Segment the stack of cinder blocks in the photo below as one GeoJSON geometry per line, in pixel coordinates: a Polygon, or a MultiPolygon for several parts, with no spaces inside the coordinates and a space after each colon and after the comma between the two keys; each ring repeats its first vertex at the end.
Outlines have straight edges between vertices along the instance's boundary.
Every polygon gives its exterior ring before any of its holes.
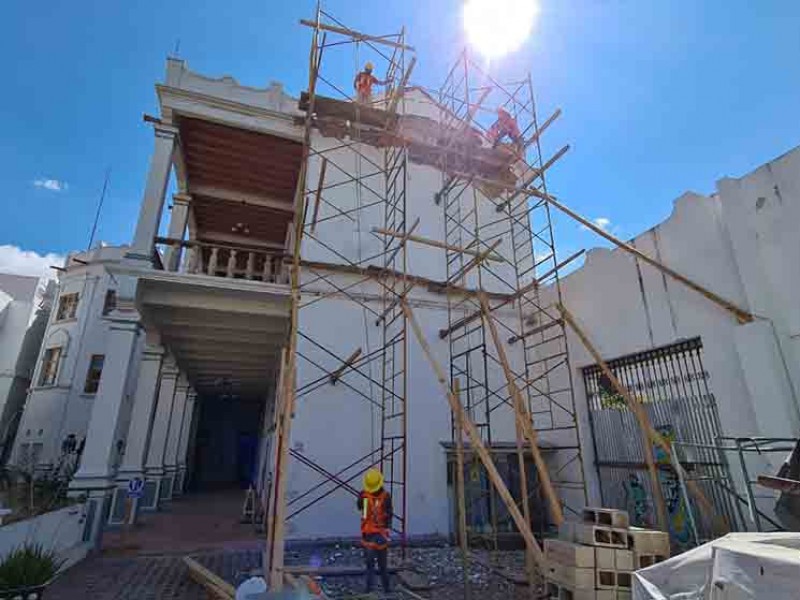
{"type": "Polygon", "coordinates": [[[629,526],[629,517],[626,511],[602,508],[586,508],[583,512],[583,523],[569,522],[562,524],[559,539],[545,539],[545,551],[549,572],[546,577],[549,597],[558,600],[626,600],[631,598],[632,572],[663,560],[669,556],[669,538],[666,533],[629,526]]]}

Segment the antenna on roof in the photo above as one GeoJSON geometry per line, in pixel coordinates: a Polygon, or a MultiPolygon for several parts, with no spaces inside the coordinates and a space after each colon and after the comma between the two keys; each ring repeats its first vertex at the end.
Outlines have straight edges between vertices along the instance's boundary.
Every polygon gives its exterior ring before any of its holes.
{"type": "Polygon", "coordinates": [[[103,186],[98,204],[92,229],[87,247],[87,252],[91,249],[98,225],[100,215],[106,193],[111,171],[111,167],[110,166],[106,168],[103,186]]]}
{"type": "Polygon", "coordinates": [[[175,42],[174,51],[173,49],[172,57],[175,58],[179,58],[180,44],[180,38],[177,38],[175,42]]]}

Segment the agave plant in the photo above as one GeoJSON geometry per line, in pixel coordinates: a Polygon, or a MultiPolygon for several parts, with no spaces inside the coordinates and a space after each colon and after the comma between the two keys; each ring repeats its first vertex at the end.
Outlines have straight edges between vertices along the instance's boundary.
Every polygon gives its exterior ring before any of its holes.
{"type": "Polygon", "coordinates": [[[52,550],[45,550],[41,545],[33,544],[27,544],[11,551],[0,563],[0,591],[4,591],[42,586],[50,581],[56,574],[63,563],[52,550]]]}

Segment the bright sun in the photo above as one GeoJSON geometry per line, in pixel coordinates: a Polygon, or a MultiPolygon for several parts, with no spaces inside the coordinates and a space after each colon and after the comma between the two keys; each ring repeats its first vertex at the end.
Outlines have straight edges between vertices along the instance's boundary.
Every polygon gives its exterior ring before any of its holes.
{"type": "Polygon", "coordinates": [[[520,47],[529,35],[539,11],[538,0],[466,0],[463,11],[464,25],[469,42],[487,58],[495,58],[513,51],[520,47]]]}

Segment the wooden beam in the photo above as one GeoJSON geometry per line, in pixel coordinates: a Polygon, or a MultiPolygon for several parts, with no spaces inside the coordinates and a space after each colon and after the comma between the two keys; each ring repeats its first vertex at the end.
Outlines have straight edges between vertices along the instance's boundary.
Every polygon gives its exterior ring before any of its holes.
{"type": "Polygon", "coordinates": [[[290,201],[284,201],[275,199],[271,197],[258,194],[253,194],[242,192],[206,185],[193,185],[190,181],[189,188],[189,195],[194,196],[201,196],[221,200],[226,202],[230,202],[252,206],[259,206],[283,212],[294,213],[294,208],[290,201]]]}
{"type": "Polygon", "coordinates": [[[488,248],[475,256],[455,275],[448,281],[454,283],[463,280],[470,271],[481,264],[500,244],[503,238],[502,237],[497,240],[488,248]]]}
{"type": "Polygon", "coordinates": [[[327,168],[328,161],[327,157],[323,157],[319,176],[318,185],[315,193],[315,197],[312,215],[311,232],[314,233],[316,229],[322,191],[324,185],[324,181],[327,168]]]}
{"type": "Polygon", "coordinates": [[[387,110],[388,115],[387,120],[388,121],[394,113],[400,99],[405,92],[405,88],[416,64],[416,57],[412,56],[410,63],[400,82],[395,90],[387,110]]]}
{"type": "MultiPolygon", "coordinates": [[[[609,380],[617,393],[623,397],[629,409],[636,417],[641,431],[645,448],[645,457],[647,461],[647,449],[650,445],[649,440],[659,446],[671,460],[672,456],[672,446],[653,427],[646,412],[621,383],[610,369],[588,337],[572,315],[563,304],[558,303],[557,306],[564,320],[575,333],[609,380]]],[[[695,481],[687,480],[686,484],[707,515],[714,515],[716,510],[695,481]]],[[[665,514],[664,521],[666,525],[666,509],[663,496],[657,477],[652,481],[654,476],[651,471],[650,476],[656,498],[659,521],[662,521],[661,513],[665,514]]],[[[722,516],[724,523],[724,528],[730,529],[726,519],[722,516]]],[[[650,451],[652,456],[652,447],[650,451]]],[[[648,471],[650,467],[648,462],[648,471]]]]}
{"type": "Polygon", "coordinates": [[[752,314],[693,281],[671,268],[645,254],[631,245],[617,238],[561,203],[551,196],[532,188],[522,192],[537,197],[546,201],[551,205],[603,238],[655,268],[697,292],[734,315],[741,324],[752,322],[755,318],[752,314]]]}
{"type": "MultiPolygon", "coordinates": [[[[456,491],[458,518],[459,544],[462,555],[462,564],[464,587],[464,600],[471,600],[471,588],[469,576],[469,551],[466,520],[466,506],[464,476],[464,470],[463,425],[460,413],[453,412],[455,428],[456,448],[456,491]]],[[[460,405],[460,379],[455,379],[453,383],[453,392],[460,405]]]]}
{"type": "MultiPolygon", "coordinates": [[[[425,245],[442,249],[468,254],[474,256],[480,255],[480,251],[468,249],[423,237],[394,231],[377,227],[373,227],[372,232],[381,235],[404,239],[407,241],[413,241],[425,245]]],[[[504,260],[501,256],[494,254],[488,256],[488,260],[500,261],[504,260]]]]}
{"type": "Polygon", "coordinates": [[[236,593],[235,587],[190,557],[184,557],[183,562],[188,569],[190,578],[200,585],[207,591],[210,596],[219,600],[234,600],[236,593]]]}
{"type": "Polygon", "coordinates": [[[343,364],[330,374],[330,383],[335,384],[339,380],[341,376],[358,358],[362,352],[362,348],[358,347],[343,363],[343,364]]]}
{"type": "Polygon", "coordinates": [[[301,19],[299,24],[312,28],[339,34],[352,38],[356,41],[369,42],[381,44],[396,48],[415,51],[413,47],[378,36],[367,35],[351,29],[301,19]]]}
{"type": "Polygon", "coordinates": [[[531,449],[532,456],[535,463],[541,484],[550,507],[551,515],[556,525],[560,526],[564,519],[560,501],[552,485],[548,468],[545,463],[538,445],[538,434],[533,428],[531,416],[528,412],[521,394],[515,382],[516,378],[511,370],[506,354],[490,311],[487,296],[480,292],[479,297],[484,321],[489,329],[507,382],[507,387],[513,401],[516,421],[531,449]]]}
{"type": "Polygon", "coordinates": [[[527,546],[533,554],[535,562],[544,574],[547,569],[547,563],[543,553],[531,530],[530,525],[525,519],[499,473],[490,453],[485,446],[476,427],[471,419],[464,411],[458,399],[453,392],[447,382],[444,371],[434,357],[429,345],[413,312],[407,302],[403,301],[401,305],[424,354],[433,369],[450,405],[451,410],[457,415],[462,425],[463,430],[469,438],[474,452],[476,452],[484,467],[489,478],[521,534],[527,546]]]}

